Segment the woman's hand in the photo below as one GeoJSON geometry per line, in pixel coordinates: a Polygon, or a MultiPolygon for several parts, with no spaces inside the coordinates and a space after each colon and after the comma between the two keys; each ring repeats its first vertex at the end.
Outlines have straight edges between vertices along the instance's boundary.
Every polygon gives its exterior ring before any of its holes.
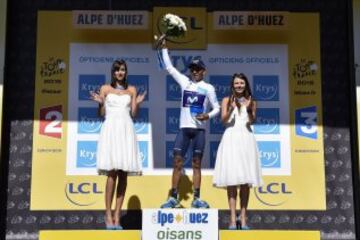
{"type": "Polygon", "coordinates": [[[135,101],[137,105],[141,104],[144,100],[147,93],[145,90],[142,94],[138,94],[136,97],[135,101]]]}
{"type": "Polygon", "coordinates": [[[90,91],[90,98],[95,101],[99,103],[101,105],[105,104],[104,103],[104,98],[102,96],[101,97],[99,93],[94,91],[90,91]]]}

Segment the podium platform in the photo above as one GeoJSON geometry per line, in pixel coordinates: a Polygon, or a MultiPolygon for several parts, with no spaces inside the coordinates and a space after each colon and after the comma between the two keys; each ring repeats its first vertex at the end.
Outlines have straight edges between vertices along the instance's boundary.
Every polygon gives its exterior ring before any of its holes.
{"type": "MultiPolygon", "coordinates": [[[[85,239],[90,240],[141,240],[141,236],[142,232],[141,230],[55,230],[53,231],[49,230],[44,231],[40,231],[39,240],[81,240],[85,239]]],[[[320,231],[308,231],[286,230],[250,230],[246,231],[236,230],[219,230],[219,240],[232,240],[236,239],[247,240],[257,240],[261,239],[272,240],[320,240],[320,231]]],[[[162,238],[164,239],[175,240],[179,239],[186,240],[182,238],[162,238]]]]}
{"type": "Polygon", "coordinates": [[[141,230],[43,230],[45,231],[40,231],[39,236],[39,240],[86,240],[125,240],[141,240],[141,230]]]}

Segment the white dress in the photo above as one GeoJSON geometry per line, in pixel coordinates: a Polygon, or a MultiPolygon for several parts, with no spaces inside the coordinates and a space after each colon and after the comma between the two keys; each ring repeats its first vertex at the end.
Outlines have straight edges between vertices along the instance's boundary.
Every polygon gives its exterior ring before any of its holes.
{"type": "Polygon", "coordinates": [[[102,125],[97,146],[97,173],[106,175],[109,170],[122,170],[126,172],[130,175],[134,175],[141,174],[142,167],[136,135],[133,121],[130,115],[130,110],[131,96],[128,94],[117,95],[117,94],[110,93],[106,96],[104,105],[105,107],[105,119],[102,125]]]}
{"type": "Polygon", "coordinates": [[[243,184],[247,184],[253,187],[260,186],[263,184],[261,171],[261,167],[257,145],[254,134],[246,127],[249,117],[245,106],[241,106],[239,114],[238,108],[234,109],[229,119],[217,151],[216,163],[215,166],[213,180],[213,186],[218,187],[237,186],[243,184]]]}

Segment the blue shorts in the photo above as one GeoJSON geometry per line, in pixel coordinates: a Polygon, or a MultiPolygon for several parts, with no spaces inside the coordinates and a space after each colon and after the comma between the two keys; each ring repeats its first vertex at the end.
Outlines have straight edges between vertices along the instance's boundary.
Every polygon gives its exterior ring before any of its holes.
{"type": "Polygon", "coordinates": [[[174,156],[179,155],[184,158],[186,154],[189,147],[191,140],[192,142],[192,155],[193,157],[197,157],[201,159],[204,151],[205,145],[205,129],[187,128],[181,128],[179,132],[176,137],[174,147],[174,153],[173,151],[174,156]]]}

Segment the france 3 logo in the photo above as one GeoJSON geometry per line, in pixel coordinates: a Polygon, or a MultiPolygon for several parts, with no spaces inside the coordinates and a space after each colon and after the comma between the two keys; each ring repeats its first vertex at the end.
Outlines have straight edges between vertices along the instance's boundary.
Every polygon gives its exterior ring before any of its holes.
{"type": "Polygon", "coordinates": [[[169,134],[177,134],[179,131],[179,124],[180,112],[180,108],[167,108],[166,111],[166,133],[169,134]]]}
{"type": "Polygon", "coordinates": [[[295,122],[296,128],[295,126],[296,131],[296,135],[302,137],[313,139],[317,139],[317,129],[318,131],[317,124],[317,107],[315,106],[309,106],[311,107],[300,108],[295,111],[295,122]]]}
{"type": "Polygon", "coordinates": [[[138,94],[140,94],[146,91],[147,93],[145,97],[144,101],[148,101],[149,97],[149,76],[147,75],[128,75],[128,78],[127,78],[130,85],[134,85],[136,87],[138,94]]]}
{"type": "Polygon", "coordinates": [[[256,76],[253,76],[253,95],[256,100],[261,101],[279,101],[279,77],[276,75],[260,75],[256,76]]]}
{"type": "Polygon", "coordinates": [[[136,117],[134,120],[134,124],[135,130],[137,134],[145,134],[149,133],[149,109],[147,108],[140,108],[136,117]]]}
{"type": "Polygon", "coordinates": [[[214,87],[216,92],[217,98],[221,101],[224,97],[229,96],[231,92],[230,89],[231,76],[225,75],[211,75],[209,79],[210,85],[211,83],[214,87]]]}
{"type": "Polygon", "coordinates": [[[88,75],[83,74],[79,75],[79,88],[78,90],[79,100],[90,100],[90,91],[98,91],[103,84],[105,84],[105,75],[88,75]]]}
{"type": "Polygon", "coordinates": [[[76,167],[79,168],[95,168],[96,166],[96,160],[97,142],[95,141],[78,141],[77,144],[77,156],[76,167]]]}
{"type": "Polygon", "coordinates": [[[257,134],[279,134],[280,132],[279,123],[280,119],[279,110],[278,108],[258,108],[257,111],[256,122],[254,125],[254,133],[257,134]]]}
{"type": "MultiPolygon", "coordinates": [[[[173,166],[173,157],[174,141],[166,141],[166,155],[165,162],[166,160],[165,167],[168,168],[172,168],[173,166]]],[[[190,145],[186,154],[185,155],[183,166],[186,168],[191,168],[192,166],[192,153],[191,151],[192,147],[192,143],[190,143],[190,145]]]]}
{"type": "Polygon", "coordinates": [[[280,168],[281,166],[280,141],[258,141],[257,144],[258,146],[261,163],[262,168],[280,168]]]}
{"type": "Polygon", "coordinates": [[[62,105],[58,105],[56,106],[46,107],[40,109],[40,117],[39,130],[39,134],[42,135],[55,138],[59,138],[59,140],[62,136],[62,119],[63,121],[62,105]]]}
{"type": "Polygon", "coordinates": [[[167,75],[166,78],[166,100],[169,101],[180,101],[182,96],[181,89],[180,85],[173,79],[171,75],[167,75]]]}
{"type": "Polygon", "coordinates": [[[211,141],[210,144],[210,168],[213,169],[215,167],[217,152],[220,142],[218,141],[211,141]]]}
{"type": "Polygon", "coordinates": [[[144,168],[147,168],[149,164],[148,159],[148,142],[146,141],[138,141],[139,146],[139,150],[140,160],[142,164],[143,169],[144,168]]]}
{"type": "Polygon", "coordinates": [[[98,116],[98,108],[79,108],[78,111],[78,133],[81,134],[92,134],[99,133],[102,125],[103,118],[98,116]]]}

